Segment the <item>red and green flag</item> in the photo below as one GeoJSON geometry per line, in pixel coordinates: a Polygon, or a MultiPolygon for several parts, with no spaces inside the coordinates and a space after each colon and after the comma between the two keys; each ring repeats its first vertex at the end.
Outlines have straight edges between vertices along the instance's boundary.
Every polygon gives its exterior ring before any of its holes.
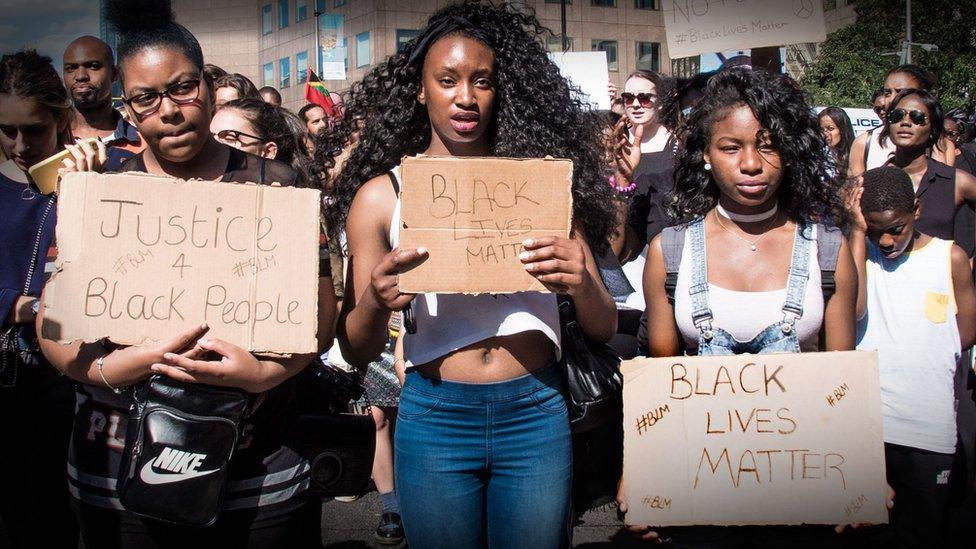
{"type": "Polygon", "coordinates": [[[330,97],[330,92],[310,67],[308,69],[308,77],[306,81],[304,98],[307,102],[322,107],[327,116],[331,117],[335,116],[335,107],[333,102],[330,97]]]}

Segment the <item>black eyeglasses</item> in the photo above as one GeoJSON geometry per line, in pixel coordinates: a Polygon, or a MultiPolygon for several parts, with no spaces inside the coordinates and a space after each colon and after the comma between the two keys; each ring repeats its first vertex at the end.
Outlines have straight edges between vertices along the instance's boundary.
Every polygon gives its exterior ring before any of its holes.
{"type": "Polygon", "coordinates": [[[904,118],[907,115],[912,123],[919,126],[927,124],[927,114],[921,111],[913,109],[909,111],[901,108],[897,108],[888,112],[887,120],[889,124],[895,124],[901,122],[904,118]]]}
{"type": "Polygon", "coordinates": [[[179,105],[190,104],[199,97],[200,79],[192,79],[175,83],[164,90],[142,93],[123,100],[138,116],[148,116],[158,111],[164,95],[175,103],[179,105]]]}
{"type": "Polygon", "coordinates": [[[623,92],[620,96],[626,106],[632,105],[635,99],[637,100],[642,107],[649,108],[653,106],[656,99],[657,95],[653,93],[646,93],[644,92],[635,94],[628,92],[623,92]]]}
{"type": "Polygon", "coordinates": [[[235,130],[229,129],[225,129],[213,134],[218,140],[232,146],[238,145],[245,146],[265,143],[268,141],[263,138],[235,130]],[[246,142],[241,139],[243,137],[254,140],[250,142],[246,142]]]}

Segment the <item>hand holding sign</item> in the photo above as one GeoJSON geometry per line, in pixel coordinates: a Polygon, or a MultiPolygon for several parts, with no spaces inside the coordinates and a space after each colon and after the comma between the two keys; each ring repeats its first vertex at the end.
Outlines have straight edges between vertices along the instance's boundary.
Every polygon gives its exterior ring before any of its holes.
{"type": "Polygon", "coordinates": [[[214,361],[197,360],[189,357],[168,352],[164,354],[161,361],[152,365],[152,371],[180,381],[192,383],[202,383],[219,386],[237,387],[253,393],[259,393],[267,390],[274,386],[268,382],[273,376],[273,372],[268,371],[267,366],[249,352],[238,346],[219,339],[200,339],[197,345],[204,350],[215,352],[221,356],[220,360],[214,361]]]}
{"type": "Polygon", "coordinates": [[[411,249],[403,249],[397,248],[386,254],[371,274],[371,290],[377,302],[384,308],[391,311],[400,311],[407,307],[416,294],[399,292],[398,274],[411,270],[424,262],[430,257],[425,246],[411,249]]]}
{"type": "Polygon", "coordinates": [[[585,265],[585,256],[581,244],[577,241],[561,237],[547,236],[533,239],[528,239],[523,242],[525,250],[519,256],[526,270],[542,283],[548,289],[553,292],[575,296],[588,287],[591,280],[585,265]]]}

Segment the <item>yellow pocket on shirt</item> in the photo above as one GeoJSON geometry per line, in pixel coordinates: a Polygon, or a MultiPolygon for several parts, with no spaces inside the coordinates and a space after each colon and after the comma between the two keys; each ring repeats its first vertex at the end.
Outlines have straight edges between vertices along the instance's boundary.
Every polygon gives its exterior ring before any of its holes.
{"type": "Polygon", "coordinates": [[[930,291],[926,291],[924,313],[926,318],[933,323],[942,323],[946,322],[949,302],[949,295],[930,291]]]}

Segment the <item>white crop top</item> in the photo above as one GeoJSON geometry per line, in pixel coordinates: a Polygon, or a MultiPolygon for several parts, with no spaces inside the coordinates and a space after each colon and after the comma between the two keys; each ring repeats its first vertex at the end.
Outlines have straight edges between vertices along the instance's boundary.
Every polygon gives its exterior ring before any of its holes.
{"type": "MultiPolygon", "coordinates": [[[[404,344],[404,361],[407,369],[425,364],[454,351],[494,336],[503,336],[532,331],[540,331],[555,344],[558,358],[560,347],[560,325],[555,293],[521,292],[509,294],[419,294],[412,303],[416,333],[401,332],[404,344]]],[[[389,241],[391,248],[397,248],[399,238],[401,201],[398,199],[391,219],[389,241]]],[[[399,165],[391,171],[399,181],[399,165]]]]}
{"type": "MultiPolygon", "coordinates": [[[[752,292],[730,290],[709,283],[708,299],[713,316],[712,325],[727,332],[740,342],[750,341],[770,325],[781,322],[783,318],[783,307],[786,297],[786,287],[774,291],[752,292]]],[[[815,226],[809,249],[809,274],[803,301],[803,316],[796,321],[796,332],[802,352],[818,351],[819,335],[824,313],[824,303],[820,269],[817,256],[818,251],[815,226]]],[[[692,306],[689,291],[692,275],[692,254],[689,237],[685,237],[675,291],[674,313],[679,331],[687,347],[695,350],[698,346],[699,331],[692,319],[692,306]]]]}

